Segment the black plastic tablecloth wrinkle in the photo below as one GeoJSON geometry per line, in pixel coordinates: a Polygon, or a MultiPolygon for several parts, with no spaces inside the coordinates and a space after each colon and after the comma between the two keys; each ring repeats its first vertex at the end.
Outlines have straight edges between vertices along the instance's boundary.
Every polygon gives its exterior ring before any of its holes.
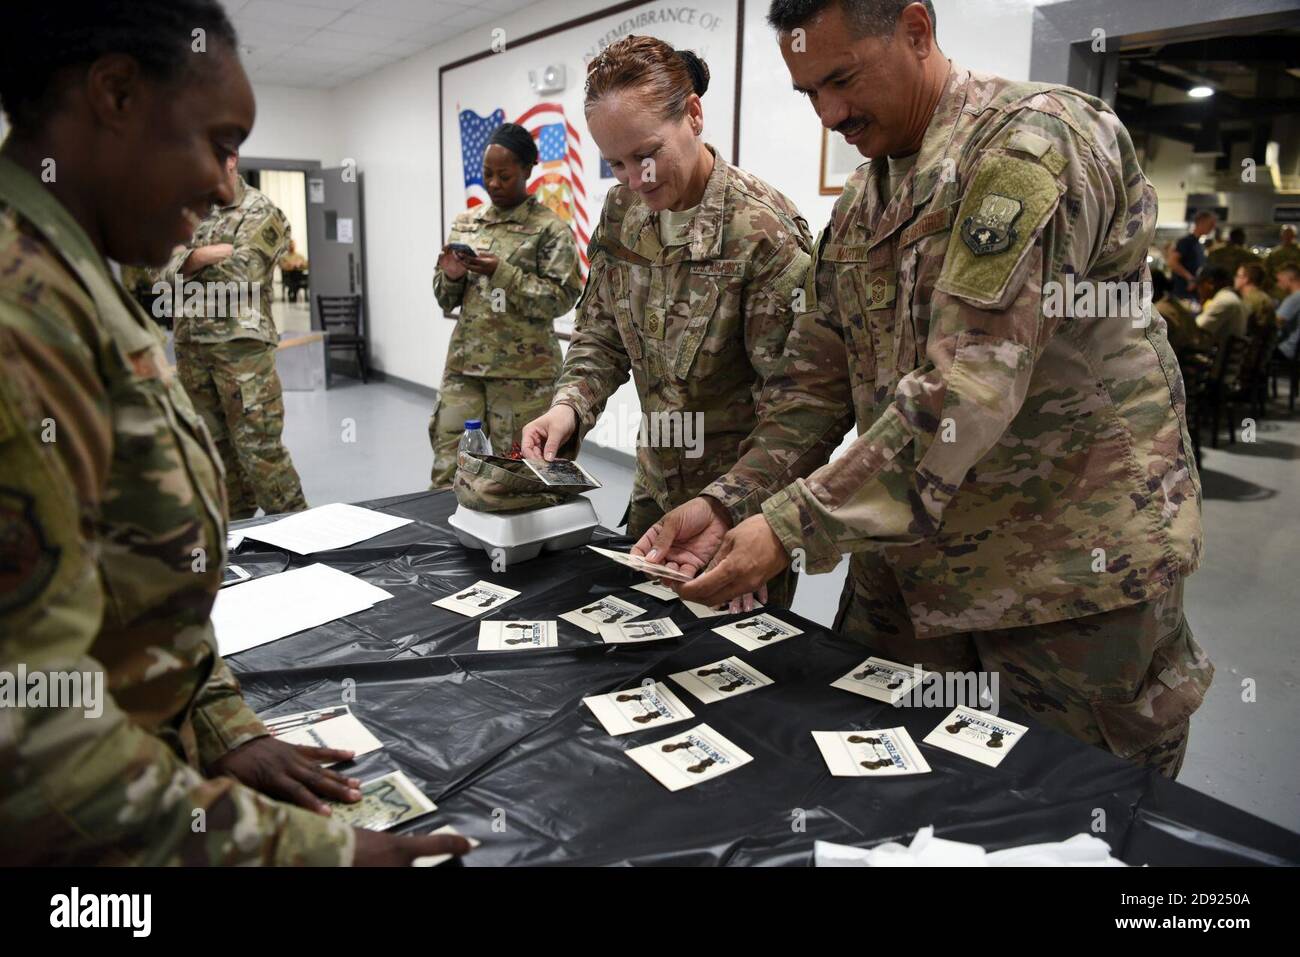
{"type": "MultiPolygon", "coordinates": [[[[445,521],[456,505],[451,494],[425,493],[363,504],[418,521],[350,549],[288,558],[292,567],[320,560],[386,589],[396,597],[359,614],[231,657],[248,701],[268,716],[347,702],[385,748],[358,759],[348,770],[364,780],[400,768],[439,806],[435,813],[400,829],[419,833],[448,823],[483,842],[464,864],[683,865],[809,865],[815,839],[862,846],[910,838],[918,828],[933,824],[940,836],[996,849],[1096,832],[1129,864],[1283,864],[1300,862],[1300,836],[1036,724],[1033,717],[1003,703],[1002,714],[1032,728],[996,769],[920,744],[933,773],[885,780],[831,777],[810,732],[905,726],[918,744],[943,719],[948,709],[894,708],[828,686],[870,655],[869,649],[783,610],[775,614],[805,630],[803,635],[748,653],[710,630],[737,617],[698,620],[679,602],[663,602],[631,589],[641,578],[584,549],[550,553],[495,574],[486,555],[460,546],[445,521]],[[611,593],[647,610],[644,618],[671,617],[685,633],[682,639],[614,647],[560,619],[558,649],[478,653],[478,623],[430,603],[480,578],[521,591],[489,618],[550,619],[611,593]],[[669,681],[695,718],[618,737],[608,735],[580,700],[721,660],[736,654],[774,680],[775,685],[708,706],[669,681]],[[753,756],[750,765],[673,794],[622,753],[705,722],[753,756]]],[[[279,567],[287,557],[249,540],[234,561],[279,567]]]]}

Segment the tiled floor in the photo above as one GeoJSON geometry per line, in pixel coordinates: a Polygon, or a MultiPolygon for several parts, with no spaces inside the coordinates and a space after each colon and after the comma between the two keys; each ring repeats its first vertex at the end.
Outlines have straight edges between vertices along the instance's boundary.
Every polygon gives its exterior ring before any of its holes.
{"type": "MultiPolygon", "coordinates": [[[[1189,754],[1179,781],[1285,826],[1300,830],[1300,755],[1294,729],[1300,726],[1300,698],[1295,690],[1300,667],[1300,588],[1292,579],[1300,567],[1300,416],[1285,416],[1260,422],[1257,442],[1206,450],[1203,472],[1207,550],[1203,567],[1186,585],[1187,611],[1194,632],[1218,668],[1210,695],[1194,719],[1189,754]]],[[[311,502],[355,501],[425,488],[432,459],[425,431],[432,401],[402,386],[377,382],[366,386],[339,377],[329,392],[286,393],[286,438],[311,502]]],[[[631,486],[628,468],[586,452],[582,461],[606,486],[593,496],[602,523],[613,528],[619,521],[631,486]]],[[[833,619],[844,567],[829,575],[804,578],[795,602],[796,612],[827,625],[833,619]]]]}

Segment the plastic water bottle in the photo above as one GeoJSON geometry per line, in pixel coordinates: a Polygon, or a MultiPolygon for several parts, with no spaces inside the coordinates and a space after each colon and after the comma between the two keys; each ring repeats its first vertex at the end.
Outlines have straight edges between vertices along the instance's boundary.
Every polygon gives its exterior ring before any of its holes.
{"type": "Polygon", "coordinates": [[[476,457],[489,456],[493,455],[491,443],[482,429],[482,420],[466,420],[465,429],[460,439],[458,449],[458,460],[463,461],[463,454],[468,453],[476,457]]]}

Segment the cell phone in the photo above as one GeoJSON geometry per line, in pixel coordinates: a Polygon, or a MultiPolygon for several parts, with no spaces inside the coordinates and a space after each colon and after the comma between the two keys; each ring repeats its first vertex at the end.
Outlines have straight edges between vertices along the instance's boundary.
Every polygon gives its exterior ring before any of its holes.
{"type": "Polygon", "coordinates": [[[227,565],[223,570],[223,579],[220,587],[224,588],[228,586],[246,581],[252,577],[250,573],[240,566],[232,565],[227,565]]]}
{"type": "Polygon", "coordinates": [[[478,254],[472,247],[464,243],[447,243],[448,249],[461,258],[476,258],[478,254]]]}

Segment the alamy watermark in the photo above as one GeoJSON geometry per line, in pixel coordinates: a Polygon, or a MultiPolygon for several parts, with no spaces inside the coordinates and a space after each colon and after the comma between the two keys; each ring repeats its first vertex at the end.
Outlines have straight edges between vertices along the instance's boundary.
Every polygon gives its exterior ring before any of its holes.
{"type": "Polygon", "coordinates": [[[25,664],[19,664],[16,671],[0,671],[0,708],[56,708],[81,709],[86,717],[94,719],[102,716],[104,703],[104,676],[102,671],[51,671],[35,670],[29,672],[25,664]]]}
{"type": "Polygon", "coordinates": [[[670,411],[642,412],[631,408],[618,411],[608,410],[596,425],[589,439],[607,447],[626,447],[633,444],[642,448],[682,448],[686,459],[697,459],[703,456],[704,448],[704,412],[670,411]]]}
{"type": "Polygon", "coordinates": [[[1048,318],[1124,318],[1130,320],[1134,328],[1144,328],[1150,324],[1153,295],[1152,283],[1144,282],[1076,280],[1073,274],[1066,274],[1063,282],[1053,280],[1043,284],[1042,314],[1048,318]]]}
{"type": "Polygon", "coordinates": [[[219,281],[200,282],[195,280],[186,282],[178,275],[174,282],[158,280],[151,289],[154,295],[152,310],[154,318],[174,318],[182,316],[216,318],[240,317],[260,307],[261,282],[219,281]]]}

